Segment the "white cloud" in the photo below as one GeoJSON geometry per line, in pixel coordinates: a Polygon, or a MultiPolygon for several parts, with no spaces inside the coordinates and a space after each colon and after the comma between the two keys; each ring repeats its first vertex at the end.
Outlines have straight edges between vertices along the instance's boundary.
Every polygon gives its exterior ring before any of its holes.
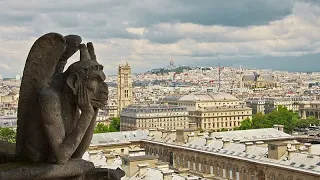
{"type": "Polygon", "coordinates": [[[133,34],[142,35],[146,32],[147,32],[146,28],[126,28],[126,31],[133,34]]]}
{"type": "Polygon", "coordinates": [[[1,63],[0,64],[0,68],[3,68],[7,70],[12,70],[12,69],[9,65],[1,63]]]}

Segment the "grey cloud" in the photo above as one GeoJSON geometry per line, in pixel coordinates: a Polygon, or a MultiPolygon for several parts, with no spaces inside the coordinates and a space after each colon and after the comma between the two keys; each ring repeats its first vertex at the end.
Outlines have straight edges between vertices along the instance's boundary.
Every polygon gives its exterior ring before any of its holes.
{"type": "Polygon", "coordinates": [[[192,0],[178,0],[174,1],[169,1],[172,3],[165,3],[168,1],[157,1],[154,3],[152,8],[141,7],[136,9],[138,10],[137,15],[140,19],[140,23],[146,26],[160,22],[168,22],[172,23],[176,22],[201,24],[202,25],[212,25],[216,24],[228,26],[244,26],[265,24],[274,20],[280,19],[290,14],[293,6],[291,0],[284,0],[280,1],[274,0],[254,0],[256,1],[246,0],[237,1],[231,0],[202,0],[201,2],[192,0]]]}
{"type": "MultiPolygon", "coordinates": [[[[153,45],[152,49],[144,48],[136,54],[143,60],[135,62],[142,65],[132,65],[138,71],[154,68],[167,64],[163,59],[170,58],[166,56],[173,56],[179,64],[185,64],[193,62],[199,64],[208,64],[218,56],[228,56],[226,62],[238,63],[237,58],[245,61],[244,55],[250,59],[255,57],[257,62],[268,60],[259,57],[259,53],[249,47],[236,51],[221,51],[213,53],[211,49],[199,48],[199,42],[248,42],[254,44],[252,37],[246,36],[236,39],[223,33],[197,32],[180,33],[167,29],[160,29],[159,23],[166,23],[172,25],[176,23],[190,23],[202,26],[218,25],[229,28],[246,28],[250,26],[267,24],[271,21],[280,20],[291,14],[294,3],[301,0],[205,0],[198,1],[192,0],[94,0],[35,0],[31,1],[11,0],[1,0],[0,5],[0,26],[14,26],[28,28],[25,32],[16,31],[8,32],[0,32],[0,41],[21,41],[4,50],[10,52],[0,57],[1,61],[14,68],[11,72],[0,68],[1,73],[14,75],[22,72],[23,63],[34,40],[45,33],[54,31],[65,35],[70,34],[77,34],[83,37],[84,41],[92,41],[107,45],[100,48],[98,56],[104,64],[117,64],[119,60],[129,58],[136,45],[129,40],[145,39],[150,41],[146,46],[153,45]],[[149,30],[142,36],[130,33],[125,30],[130,27],[144,27],[149,30]],[[177,51],[181,48],[181,52],[175,54],[175,50],[170,51],[159,46],[169,44],[178,45],[177,51]],[[195,42],[186,45],[178,43],[189,39],[195,42]],[[121,44],[121,39],[127,39],[127,45],[121,44]],[[116,42],[107,42],[111,39],[116,42]],[[164,56],[161,60],[158,56],[164,56]]],[[[320,46],[311,43],[307,46],[301,46],[275,49],[274,52],[301,51],[316,48],[320,46]]]]}
{"type": "MultiPolygon", "coordinates": [[[[103,33],[96,33],[99,31],[104,31],[108,32],[115,37],[125,38],[139,38],[134,36],[126,35],[128,32],[119,32],[123,27],[122,22],[127,21],[129,26],[142,27],[148,27],[161,22],[166,22],[170,23],[179,22],[185,23],[188,22],[196,24],[207,25],[218,24],[228,26],[246,26],[251,25],[264,24],[276,19],[280,19],[291,13],[292,5],[291,0],[284,0],[280,1],[274,0],[243,0],[239,1],[227,0],[203,0],[200,2],[192,0],[146,0],[142,1],[124,0],[110,1],[102,0],[64,1],[46,1],[40,0],[31,2],[14,0],[5,0],[0,2],[1,7],[0,18],[2,23],[18,25],[32,25],[33,20],[41,14],[45,14],[49,18],[60,28],[76,28],[83,26],[88,26],[93,30],[92,34],[102,35],[96,37],[105,38],[110,38],[103,33]],[[114,27],[112,28],[106,28],[107,23],[114,27]],[[112,31],[118,31],[116,34],[112,31]],[[103,30],[98,28],[104,27],[103,30]]],[[[155,41],[162,43],[174,42],[175,37],[163,37],[154,37],[155,41]]],[[[47,31],[45,24],[41,24],[43,31],[47,31]]]]}

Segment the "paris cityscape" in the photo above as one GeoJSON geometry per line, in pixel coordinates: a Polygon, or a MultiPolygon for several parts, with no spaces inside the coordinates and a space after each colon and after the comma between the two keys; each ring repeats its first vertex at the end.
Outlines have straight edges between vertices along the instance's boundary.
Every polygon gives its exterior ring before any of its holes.
{"type": "Polygon", "coordinates": [[[0,1],[1,12],[0,35],[0,87],[0,180],[66,179],[89,180],[98,179],[121,180],[320,180],[320,71],[318,66],[320,55],[320,5],[318,1],[300,0],[284,0],[280,2],[273,0],[245,0],[237,2],[216,0],[206,1],[132,1],[124,0],[69,2],[36,0],[31,2],[9,1],[0,1]]]}

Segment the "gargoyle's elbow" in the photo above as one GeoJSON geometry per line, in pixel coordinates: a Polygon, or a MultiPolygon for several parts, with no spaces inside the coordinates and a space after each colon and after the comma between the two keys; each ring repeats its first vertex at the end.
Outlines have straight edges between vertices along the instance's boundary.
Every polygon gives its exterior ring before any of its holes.
{"type": "Polygon", "coordinates": [[[62,153],[62,154],[57,155],[56,158],[56,163],[59,164],[65,164],[69,159],[67,155],[62,153]]]}

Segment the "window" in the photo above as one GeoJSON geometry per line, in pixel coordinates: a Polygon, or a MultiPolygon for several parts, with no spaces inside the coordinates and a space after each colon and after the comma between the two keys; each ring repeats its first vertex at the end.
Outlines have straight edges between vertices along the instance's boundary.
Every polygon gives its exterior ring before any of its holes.
{"type": "Polygon", "coordinates": [[[124,74],[124,86],[127,87],[128,87],[128,74],[124,74]]]}

